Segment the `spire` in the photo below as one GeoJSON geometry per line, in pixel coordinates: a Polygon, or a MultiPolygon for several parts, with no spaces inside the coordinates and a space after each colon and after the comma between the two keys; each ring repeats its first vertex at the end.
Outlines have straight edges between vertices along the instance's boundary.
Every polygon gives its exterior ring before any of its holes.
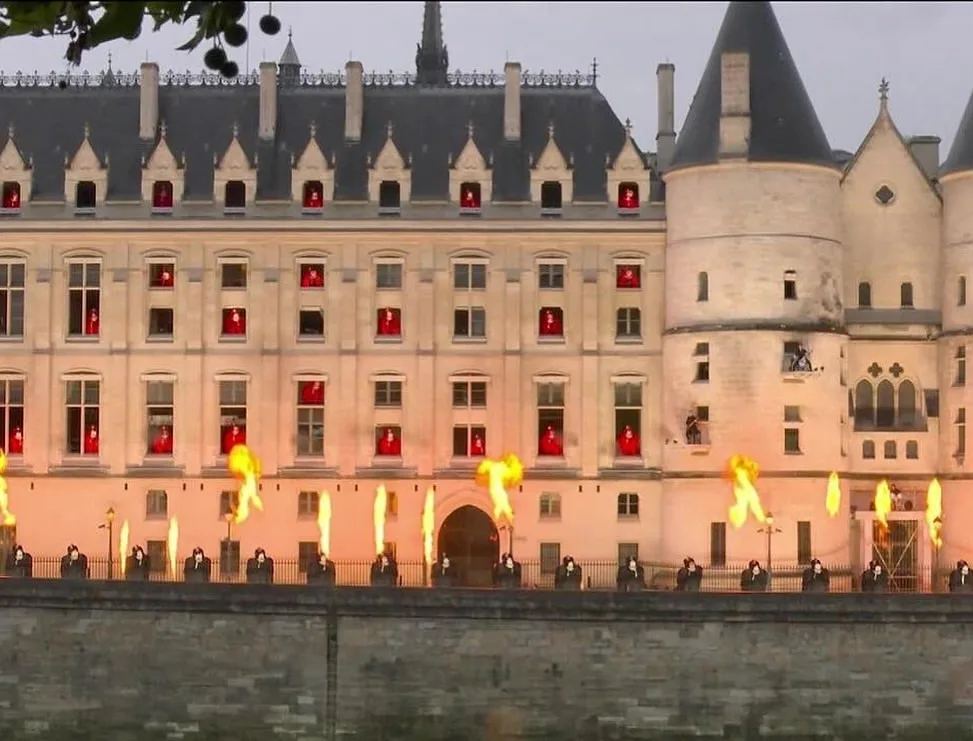
{"type": "Polygon", "coordinates": [[[288,30],[288,40],[284,50],[278,63],[279,78],[281,85],[294,86],[299,84],[302,65],[298,56],[292,40],[292,29],[288,30]]]}
{"type": "Polygon", "coordinates": [[[422,35],[421,41],[417,46],[416,63],[417,85],[436,86],[443,86],[447,84],[448,60],[447,48],[443,40],[441,2],[425,2],[422,35]]]}
{"type": "Polygon", "coordinates": [[[719,160],[721,119],[723,112],[723,56],[728,53],[742,53],[747,55],[750,127],[745,156],[751,161],[834,165],[830,146],[785,40],[770,2],[735,2],[730,3],[677,142],[671,169],[715,163],[719,160]]]}

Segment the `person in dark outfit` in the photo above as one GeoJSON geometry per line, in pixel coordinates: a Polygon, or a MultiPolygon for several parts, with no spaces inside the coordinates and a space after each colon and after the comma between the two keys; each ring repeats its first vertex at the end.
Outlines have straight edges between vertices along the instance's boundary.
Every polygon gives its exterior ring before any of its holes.
{"type": "Polygon", "coordinates": [[[382,553],[376,559],[371,568],[370,579],[371,585],[375,587],[394,587],[398,586],[399,575],[396,562],[392,556],[386,553],[382,553]]]}
{"type": "Polygon", "coordinates": [[[869,563],[869,568],[863,573],[861,583],[861,591],[871,593],[883,593],[888,592],[889,586],[888,575],[880,563],[873,561],[869,563]]]}
{"type": "Polygon", "coordinates": [[[60,574],[62,579],[87,579],[89,575],[88,570],[88,560],[86,555],[81,554],[77,546],[72,544],[68,547],[66,555],[62,557],[60,567],[60,574]]]}
{"type": "Polygon", "coordinates": [[[566,556],[556,571],[555,576],[554,585],[555,589],[564,590],[582,590],[582,569],[576,563],[572,556],[566,556]]]}
{"type": "Polygon", "coordinates": [[[248,559],[246,566],[246,580],[248,584],[272,584],[274,580],[274,566],[273,559],[267,557],[265,550],[261,548],[255,550],[254,557],[248,559]]]}
{"type": "Polygon", "coordinates": [[[31,554],[27,553],[21,545],[17,545],[11,554],[7,566],[7,575],[12,578],[32,578],[33,574],[33,563],[31,554]]]}
{"type": "Polygon", "coordinates": [[[431,583],[433,587],[442,588],[453,587],[455,582],[455,570],[446,554],[442,554],[440,560],[433,564],[431,568],[431,583]]]}
{"type": "Polygon", "coordinates": [[[210,558],[206,557],[203,549],[197,546],[193,550],[192,555],[185,560],[184,567],[184,581],[191,583],[207,583],[211,581],[212,563],[210,558]]]}
{"type": "Polygon", "coordinates": [[[828,570],[824,568],[820,560],[814,558],[807,569],[805,569],[802,575],[802,591],[809,592],[825,593],[829,591],[830,581],[830,575],[828,570]]]}
{"type": "Polygon", "coordinates": [[[683,567],[677,572],[676,579],[676,591],[696,592],[700,591],[702,575],[702,570],[691,557],[683,560],[683,567]]]}
{"type": "Polygon", "coordinates": [[[973,578],[970,573],[970,568],[968,564],[965,560],[957,561],[956,569],[951,572],[949,579],[949,591],[953,593],[973,593],[973,578]]]}
{"type": "Polygon", "coordinates": [[[308,564],[307,579],[307,584],[333,588],[336,584],[336,571],[334,562],[328,559],[326,554],[320,553],[315,561],[308,564]]]}
{"type": "Polygon", "coordinates": [[[623,564],[619,566],[617,577],[617,587],[619,591],[642,591],[645,587],[645,579],[644,568],[639,564],[637,559],[633,556],[629,556],[623,564]]]}
{"type": "Polygon", "coordinates": [[[769,573],[761,567],[757,560],[751,560],[746,568],[741,574],[741,590],[747,592],[767,592],[769,585],[769,573]]]}
{"type": "Polygon", "coordinates": [[[150,574],[150,562],[148,557],[141,546],[135,546],[126,560],[126,569],[125,576],[127,581],[148,581],[150,574]]]}
{"type": "Polygon", "coordinates": [[[512,554],[508,553],[504,553],[501,557],[500,561],[494,566],[494,584],[496,588],[505,589],[519,589],[522,585],[522,573],[521,564],[514,559],[512,554]]]}

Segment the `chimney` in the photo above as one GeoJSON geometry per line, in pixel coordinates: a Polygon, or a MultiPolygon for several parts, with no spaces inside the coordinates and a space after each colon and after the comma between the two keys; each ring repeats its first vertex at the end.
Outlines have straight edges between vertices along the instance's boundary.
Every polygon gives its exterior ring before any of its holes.
{"type": "Polygon", "coordinates": [[[938,136],[923,135],[911,137],[908,141],[908,147],[928,179],[933,180],[937,179],[940,166],[939,151],[941,140],[938,136]]]}
{"type": "Polygon", "coordinates": [[[345,141],[360,141],[362,136],[364,98],[363,89],[363,67],[361,62],[351,61],[346,63],[345,122],[345,141]]]}
{"type": "Polygon", "coordinates": [[[658,64],[657,71],[658,115],[657,138],[657,159],[659,171],[665,172],[671,163],[675,147],[676,137],[674,125],[674,80],[675,66],[670,63],[658,64]]]}
{"type": "Polygon", "coordinates": [[[157,64],[152,62],[143,62],[140,69],[140,97],[139,120],[139,136],[141,140],[155,140],[159,116],[158,100],[159,94],[159,68],[157,64]]]}
{"type": "Polygon", "coordinates": [[[258,135],[261,140],[274,140],[276,132],[278,101],[277,65],[273,62],[261,62],[259,69],[259,126],[258,135]]]}
{"type": "Polygon", "coordinates": [[[719,157],[744,157],[748,156],[751,125],[750,110],[750,81],[749,54],[745,52],[726,52],[721,57],[721,105],[719,157]]]}
{"type": "Polygon", "coordinates": [[[521,137],[521,64],[517,62],[507,62],[504,69],[505,73],[504,104],[504,138],[508,141],[520,141],[521,137]]]}

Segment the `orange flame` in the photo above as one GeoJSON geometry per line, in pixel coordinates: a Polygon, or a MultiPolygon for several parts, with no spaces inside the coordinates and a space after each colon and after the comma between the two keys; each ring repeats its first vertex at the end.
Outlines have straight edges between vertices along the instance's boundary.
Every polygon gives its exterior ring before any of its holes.
{"type": "Polygon", "coordinates": [[[425,563],[428,565],[434,563],[434,547],[435,511],[435,490],[431,487],[427,490],[422,517],[422,532],[425,563]]]}
{"type": "Polygon", "coordinates": [[[384,485],[380,485],[376,491],[373,510],[373,523],[375,548],[377,554],[382,554],[385,550],[385,530],[388,502],[388,495],[384,485]]]}
{"type": "Polygon", "coordinates": [[[6,471],[7,465],[7,459],[4,452],[0,449],[0,525],[8,527],[16,525],[16,519],[10,510],[9,505],[8,485],[6,480],[3,475],[6,471]]]}
{"type": "Polygon", "coordinates": [[[735,501],[734,505],[729,508],[729,519],[734,528],[738,529],[746,523],[748,515],[752,514],[755,520],[760,523],[764,523],[766,518],[755,484],[759,474],[759,467],[756,462],[742,455],[733,455],[729,462],[729,473],[732,478],[735,501]]]}
{"type": "Polygon", "coordinates": [[[120,570],[122,575],[126,574],[130,535],[130,528],[129,523],[126,519],[122,525],[119,534],[119,548],[120,570]]]}
{"type": "Polygon", "coordinates": [[[929,485],[926,496],[926,508],[925,515],[930,538],[935,548],[940,549],[944,543],[941,536],[943,511],[942,506],[942,491],[940,483],[934,478],[929,485]]]}
{"type": "Polygon", "coordinates": [[[326,556],[330,555],[330,540],[332,513],[332,508],[330,494],[326,491],[322,490],[319,494],[318,506],[317,523],[319,531],[319,545],[321,553],[326,556]]]}
{"type": "Polygon", "coordinates": [[[506,519],[509,526],[513,524],[514,514],[507,492],[507,488],[516,486],[523,481],[523,465],[516,455],[509,453],[499,460],[485,459],[479,464],[476,473],[476,481],[478,485],[488,488],[493,506],[495,522],[499,525],[502,519],[506,519]]]}
{"type": "Polygon", "coordinates": [[[167,554],[170,573],[174,578],[177,574],[178,556],[179,528],[176,518],[170,518],[167,539],[167,554]]]}
{"type": "Polygon", "coordinates": [[[881,526],[883,531],[887,531],[889,527],[888,520],[888,515],[892,510],[892,497],[889,485],[886,480],[881,480],[877,486],[874,501],[874,508],[876,520],[881,526]]]}
{"type": "Polygon", "coordinates": [[[233,524],[240,524],[247,520],[252,508],[263,512],[263,504],[259,495],[258,482],[261,475],[261,464],[259,460],[246,445],[236,445],[230,451],[227,462],[228,470],[233,474],[241,479],[237,505],[233,514],[233,524]]]}
{"type": "Polygon", "coordinates": [[[826,508],[829,515],[832,517],[836,517],[840,509],[841,499],[841,493],[839,477],[836,472],[832,472],[829,477],[826,498],[826,508]]]}

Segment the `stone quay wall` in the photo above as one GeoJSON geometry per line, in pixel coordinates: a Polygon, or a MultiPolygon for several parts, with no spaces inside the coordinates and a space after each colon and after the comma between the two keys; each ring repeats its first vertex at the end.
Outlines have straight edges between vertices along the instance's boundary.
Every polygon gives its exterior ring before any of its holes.
{"type": "Polygon", "coordinates": [[[344,588],[330,591],[304,587],[0,580],[0,739],[58,741],[263,741],[276,738],[298,741],[555,741],[727,739],[965,741],[973,738],[973,599],[946,595],[637,594],[344,588]]]}

